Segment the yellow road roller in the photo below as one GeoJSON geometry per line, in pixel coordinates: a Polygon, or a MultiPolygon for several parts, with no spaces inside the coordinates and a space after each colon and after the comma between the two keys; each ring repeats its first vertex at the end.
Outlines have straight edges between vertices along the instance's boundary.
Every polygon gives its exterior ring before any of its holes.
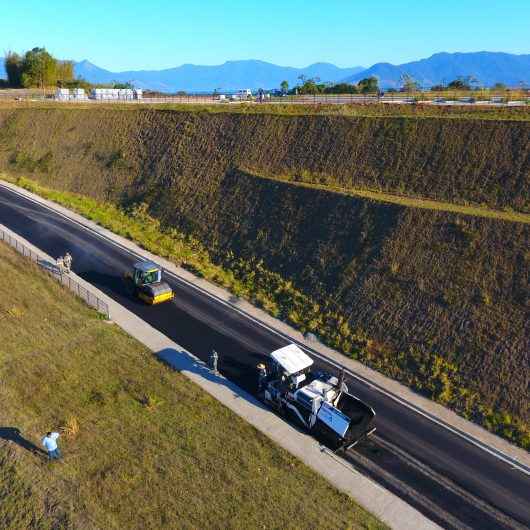
{"type": "Polygon", "coordinates": [[[132,268],[125,276],[131,287],[134,295],[143,301],[148,304],[153,305],[174,299],[174,292],[167,283],[162,281],[162,270],[156,263],[149,261],[139,261],[134,264],[132,268]]]}

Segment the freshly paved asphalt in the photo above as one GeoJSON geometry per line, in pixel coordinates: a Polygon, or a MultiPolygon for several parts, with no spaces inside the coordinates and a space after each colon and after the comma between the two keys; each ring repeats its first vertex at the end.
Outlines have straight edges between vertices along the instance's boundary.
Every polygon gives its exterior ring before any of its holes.
{"type": "MultiPolygon", "coordinates": [[[[165,275],[175,292],[174,302],[151,307],[131,298],[122,279],[123,275],[137,259],[130,252],[49,210],[0,186],[0,222],[52,256],[58,256],[69,250],[73,256],[73,269],[81,277],[93,284],[157,329],[205,361],[212,348],[220,353],[220,372],[246,390],[254,393],[256,381],[256,367],[263,355],[290,342],[175,277],[165,275]]],[[[437,424],[359,381],[351,379],[347,382],[352,393],[372,406],[377,414],[376,423],[378,435],[502,512],[524,527],[530,527],[530,477],[437,424]]],[[[400,476],[400,466],[391,463],[387,467],[409,486],[442,506],[465,524],[475,528],[498,528],[499,524],[468,500],[461,498],[456,503],[449,493],[437,493],[430,487],[404,474],[400,476]]],[[[330,366],[317,359],[316,364],[331,371],[330,366]]]]}

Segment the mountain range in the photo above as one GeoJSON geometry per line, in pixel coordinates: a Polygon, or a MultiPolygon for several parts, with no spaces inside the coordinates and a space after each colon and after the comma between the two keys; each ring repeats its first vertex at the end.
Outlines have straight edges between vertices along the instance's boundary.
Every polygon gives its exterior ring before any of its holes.
{"type": "MultiPolygon", "coordinates": [[[[228,92],[243,88],[257,89],[262,88],[278,88],[282,80],[287,80],[291,87],[299,83],[299,77],[313,78],[317,77],[323,82],[357,82],[364,77],[375,76],[379,79],[380,86],[385,89],[398,87],[403,74],[409,74],[422,86],[427,88],[436,84],[445,84],[461,76],[472,76],[477,79],[479,85],[490,86],[498,82],[511,86],[517,86],[522,82],[530,86],[530,54],[520,55],[497,52],[474,52],[470,53],[437,53],[428,58],[398,65],[387,63],[378,63],[368,68],[359,67],[341,68],[329,63],[316,63],[304,68],[285,67],[257,60],[228,61],[221,65],[207,66],[187,64],[173,68],[158,70],[140,70],[113,72],[99,67],[86,60],[75,63],[74,71],[77,77],[81,77],[92,83],[130,82],[137,87],[165,92],[175,92],[181,90],[189,92],[207,92],[215,89],[228,92]]],[[[0,77],[5,77],[2,58],[0,60],[0,77]]]]}
{"type": "Polygon", "coordinates": [[[496,52],[476,52],[472,53],[437,53],[428,58],[399,65],[393,65],[389,63],[378,63],[363,71],[348,77],[343,81],[355,83],[364,77],[374,76],[378,78],[380,86],[384,88],[396,88],[400,86],[400,80],[403,74],[409,74],[423,87],[428,87],[439,84],[446,84],[460,76],[473,76],[480,86],[491,86],[498,82],[503,83],[508,86],[516,86],[520,83],[530,84],[530,55],[519,55],[496,52]]]}
{"type": "Polygon", "coordinates": [[[216,89],[223,91],[232,91],[243,88],[249,88],[255,90],[262,88],[268,89],[278,87],[283,80],[287,80],[291,87],[299,82],[299,76],[304,76],[308,78],[318,77],[323,81],[335,82],[358,73],[365,69],[363,67],[341,68],[329,63],[316,63],[304,68],[284,67],[262,61],[254,60],[228,61],[221,65],[215,66],[204,66],[188,64],[173,68],[161,70],[149,70],[113,72],[100,68],[86,60],[75,64],[75,75],[91,82],[106,83],[114,81],[129,82],[140,88],[157,90],[163,92],[174,92],[181,90],[191,92],[212,91],[216,89]]]}

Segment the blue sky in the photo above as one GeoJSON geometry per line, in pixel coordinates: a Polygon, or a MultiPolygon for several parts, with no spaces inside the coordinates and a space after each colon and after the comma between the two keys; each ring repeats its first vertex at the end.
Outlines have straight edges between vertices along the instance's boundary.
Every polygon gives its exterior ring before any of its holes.
{"type": "Polygon", "coordinates": [[[299,67],[321,61],[332,62],[340,66],[369,66],[375,62],[386,61],[397,64],[425,57],[439,51],[503,51],[515,53],[530,53],[530,0],[452,0],[436,1],[378,0],[374,2],[351,0],[271,0],[259,2],[251,0],[188,0],[184,2],[164,0],[98,0],[84,1],[0,0],[0,52],[8,50],[22,51],[35,46],[46,46],[55,56],[77,60],[88,59],[99,66],[112,70],[157,69],[188,63],[201,64],[220,64],[227,60],[246,59],[261,59],[279,64],[299,67]]]}

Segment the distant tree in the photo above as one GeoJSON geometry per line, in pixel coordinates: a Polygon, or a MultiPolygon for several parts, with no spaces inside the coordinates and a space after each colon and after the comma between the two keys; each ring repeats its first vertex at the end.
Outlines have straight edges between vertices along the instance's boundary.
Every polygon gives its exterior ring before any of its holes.
{"type": "Polygon", "coordinates": [[[56,70],[57,81],[69,81],[74,80],[74,66],[72,61],[57,61],[56,70]]]}
{"type": "Polygon", "coordinates": [[[133,89],[134,87],[132,83],[130,82],[121,82],[113,81],[112,86],[112,88],[117,89],[133,89]]]}
{"type": "Polygon", "coordinates": [[[330,84],[324,88],[324,93],[329,94],[354,94],[359,92],[356,85],[348,83],[339,83],[337,84],[330,84]]]}
{"type": "Polygon", "coordinates": [[[446,90],[446,87],[442,84],[437,84],[432,86],[431,86],[430,90],[432,91],[436,91],[438,92],[446,90]]]}
{"type": "Polygon", "coordinates": [[[454,80],[449,83],[447,88],[453,90],[470,90],[471,86],[467,84],[461,79],[459,78],[454,80]]]}
{"type": "Polygon", "coordinates": [[[5,66],[9,84],[14,87],[36,87],[55,86],[58,81],[70,81],[74,79],[73,64],[71,61],[60,61],[56,59],[43,48],[36,47],[28,51],[22,57],[16,53],[10,52],[6,53],[6,58],[5,66]]]}
{"type": "Polygon", "coordinates": [[[304,83],[294,88],[290,93],[295,94],[324,94],[327,85],[324,83],[320,83],[320,78],[316,77],[312,77],[300,76],[304,78],[304,83]]]}
{"type": "Polygon", "coordinates": [[[318,77],[314,78],[307,78],[304,76],[305,80],[303,84],[298,87],[298,94],[316,94],[323,93],[325,89],[326,85],[324,84],[319,84],[320,79],[318,77]]]}
{"type": "Polygon", "coordinates": [[[8,84],[13,87],[17,87],[21,86],[22,64],[22,59],[20,55],[15,52],[9,51],[5,55],[5,68],[7,76],[8,84]]]}
{"type": "Polygon", "coordinates": [[[499,91],[504,91],[508,88],[507,87],[504,83],[498,82],[492,86],[493,91],[494,90],[499,91]]]}
{"type": "Polygon", "coordinates": [[[21,85],[24,87],[42,87],[55,85],[57,80],[57,60],[52,57],[45,49],[36,47],[26,53],[23,60],[22,65],[21,85]]]}
{"type": "Polygon", "coordinates": [[[477,89],[478,81],[476,77],[471,75],[466,76],[460,76],[456,79],[452,81],[448,84],[448,89],[459,90],[468,90],[477,89]]]}
{"type": "Polygon", "coordinates": [[[378,80],[374,75],[368,78],[362,79],[358,82],[358,89],[361,93],[365,94],[370,93],[377,93],[379,90],[378,80]]]}
{"type": "Polygon", "coordinates": [[[283,94],[287,93],[289,89],[289,84],[287,80],[283,80],[280,84],[280,87],[283,94]]]}
{"type": "Polygon", "coordinates": [[[415,92],[419,90],[420,86],[419,82],[414,79],[411,75],[407,73],[403,73],[400,77],[400,81],[401,89],[404,92],[410,93],[411,92],[415,92]]]}

